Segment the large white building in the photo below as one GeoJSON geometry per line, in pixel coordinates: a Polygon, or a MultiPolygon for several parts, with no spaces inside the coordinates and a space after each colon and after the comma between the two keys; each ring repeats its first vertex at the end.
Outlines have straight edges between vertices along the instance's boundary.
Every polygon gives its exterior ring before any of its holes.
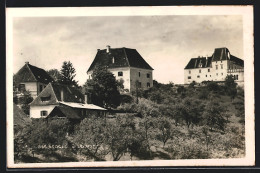
{"type": "Polygon", "coordinates": [[[194,81],[198,83],[200,83],[204,81],[213,81],[220,82],[224,81],[227,75],[233,75],[235,79],[236,83],[238,83],[238,85],[243,86],[244,82],[244,61],[241,59],[234,56],[230,54],[229,50],[226,48],[216,48],[214,52],[211,57],[205,57],[191,58],[191,59],[188,63],[184,69],[184,82],[185,84],[189,84],[194,81]]]}
{"type": "Polygon", "coordinates": [[[88,70],[87,73],[90,79],[94,68],[97,65],[106,66],[109,71],[113,73],[117,80],[123,80],[124,89],[126,89],[130,92],[135,90],[136,89],[136,85],[137,83],[141,89],[146,90],[153,86],[153,69],[142,57],[137,51],[136,49],[124,48],[126,47],[120,48],[110,48],[110,46],[107,46],[106,49],[100,50],[99,48],[98,50],[94,60],[88,70]]]}

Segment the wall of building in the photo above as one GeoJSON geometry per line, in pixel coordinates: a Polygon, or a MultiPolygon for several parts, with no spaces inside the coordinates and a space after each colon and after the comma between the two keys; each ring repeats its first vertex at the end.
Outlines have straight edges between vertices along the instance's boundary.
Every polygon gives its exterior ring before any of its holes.
{"type": "Polygon", "coordinates": [[[146,69],[136,68],[131,67],[130,70],[130,81],[131,85],[130,88],[130,92],[135,90],[136,89],[136,85],[135,82],[137,81],[141,82],[141,88],[144,90],[146,90],[150,88],[151,87],[153,87],[153,74],[152,72],[154,71],[146,69]],[[147,87],[147,83],[151,84],[150,85],[150,87],[147,87]],[[147,78],[147,74],[151,75],[149,76],[151,77],[147,78]],[[140,77],[139,75],[140,72],[140,77]]]}
{"type": "Polygon", "coordinates": [[[45,106],[30,106],[30,118],[41,118],[41,111],[47,111],[47,115],[49,115],[52,110],[53,110],[55,106],[58,106],[56,105],[47,105],[45,106]]]}
{"type": "Polygon", "coordinates": [[[30,91],[32,97],[35,98],[37,97],[37,92],[38,90],[37,89],[38,85],[37,87],[37,82],[24,82],[20,84],[25,84],[25,90],[30,91]]]}
{"type": "Polygon", "coordinates": [[[184,77],[185,75],[184,82],[185,84],[189,84],[194,81],[198,83],[201,83],[203,81],[212,81],[213,79],[213,77],[211,73],[212,68],[197,68],[195,69],[185,69],[184,72],[184,77]],[[209,70],[210,72],[207,71],[209,70]]]}
{"type": "Polygon", "coordinates": [[[228,67],[228,60],[223,60],[225,61],[213,61],[212,64],[212,71],[211,71],[212,73],[213,81],[224,81],[227,75],[228,67]]]}
{"type": "Polygon", "coordinates": [[[213,61],[211,65],[211,67],[207,68],[186,69],[184,70],[184,74],[185,78],[184,79],[184,83],[187,84],[191,83],[193,81],[200,83],[203,81],[224,81],[228,73],[228,64],[229,64],[228,60],[223,60],[225,61],[213,61]],[[187,79],[190,77],[192,79],[187,79]]]}
{"type": "MultiPolygon", "coordinates": [[[[151,87],[153,86],[153,75],[152,70],[138,68],[130,67],[126,67],[122,68],[117,68],[109,69],[110,72],[113,73],[116,78],[116,80],[121,80],[121,78],[124,82],[124,89],[128,89],[130,92],[134,90],[135,90],[135,81],[137,81],[137,80],[142,83],[141,84],[142,89],[146,90],[151,87]],[[120,76],[119,77],[118,72],[122,72],[124,76],[120,76]],[[147,87],[147,83],[150,83],[150,87],[147,87]],[[149,76],[151,77],[147,78],[147,74],[151,75],[149,76]],[[139,73],[140,71],[140,75],[139,77],[139,73]]],[[[88,79],[92,79],[91,78],[92,71],[91,71],[87,73],[88,77],[88,79]]]]}
{"type": "Polygon", "coordinates": [[[116,78],[116,80],[120,81],[121,80],[125,81],[123,82],[124,86],[124,89],[128,89],[130,92],[130,68],[128,67],[124,67],[126,68],[117,68],[109,69],[110,72],[113,73],[116,78]],[[117,73],[122,72],[122,76],[118,76],[120,75],[117,73]]]}

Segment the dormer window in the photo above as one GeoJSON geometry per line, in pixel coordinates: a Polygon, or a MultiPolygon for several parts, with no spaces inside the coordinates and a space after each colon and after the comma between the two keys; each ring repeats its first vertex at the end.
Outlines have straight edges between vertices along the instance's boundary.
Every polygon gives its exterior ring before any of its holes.
{"type": "Polygon", "coordinates": [[[200,69],[202,67],[202,63],[200,63],[199,65],[200,69]]]}
{"type": "Polygon", "coordinates": [[[140,78],[141,74],[139,71],[139,76],[140,78]]]}
{"type": "Polygon", "coordinates": [[[50,101],[51,98],[51,94],[50,96],[44,97],[40,97],[40,98],[42,102],[46,102],[50,101]]]}

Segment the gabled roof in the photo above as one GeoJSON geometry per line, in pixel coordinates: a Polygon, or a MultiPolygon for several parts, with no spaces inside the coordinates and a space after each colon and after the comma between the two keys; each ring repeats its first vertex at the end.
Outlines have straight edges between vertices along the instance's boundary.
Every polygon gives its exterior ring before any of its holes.
{"type": "Polygon", "coordinates": [[[106,49],[100,50],[98,50],[98,51],[93,62],[92,63],[87,72],[93,70],[96,65],[106,66],[108,68],[128,67],[133,67],[146,69],[153,70],[153,69],[142,57],[137,51],[136,49],[124,48],[125,47],[121,48],[111,48],[109,49],[109,53],[106,52],[106,49]],[[113,59],[114,57],[114,63],[112,63],[113,59]]]}
{"type": "Polygon", "coordinates": [[[69,119],[81,119],[81,117],[79,116],[77,112],[70,107],[59,106],[55,106],[55,107],[50,113],[47,117],[47,118],[54,117],[65,117],[69,119]]]}
{"type": "Polygon", "coordinates": [[[46,71],[42,69],[35,66],[31,65],[27,62],[16,74],[15,76],[15,80],[16,80],[18,84],[22,82],[39,82],[47,84],[50,82],[53,82],[52,76],[51,78],[46,71]]]}
{"type": "Polygon", "coordinates": [[[204,57],[200,57],[198,58],[191,58],[191,59],[187,65],[186,65],[185,69],[201,68],[204,68],[211,67],[212,57],[207,57],[209,58],[204,57]]]}
{"type": "Polygon", "coordinates": [[[44,105],[57,104],[61,101],[68,102],[73,102],[82,103],[84,100],[84,96],[77,88],[59,84],[51,83],[49,83],[39,95],[34,99],[30,105],[32,106],[39,105],[44,105]],[[63,91],[63,100],[61,100],[61,94],[63,91]]]}

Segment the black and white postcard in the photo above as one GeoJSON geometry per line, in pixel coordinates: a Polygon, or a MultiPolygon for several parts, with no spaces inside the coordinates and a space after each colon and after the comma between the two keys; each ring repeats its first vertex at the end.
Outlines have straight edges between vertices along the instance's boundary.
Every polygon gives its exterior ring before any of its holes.
{"type": "Polygon", "coordinates": [[[35,8],[7,8],[6,13],[7,51],[6,63],[7,86],[7,168],[83,167],[167,166],[250,166],[255,164],[254,81],[253,6],[152,6],[150,7],[91,7],[35,8]]]}

